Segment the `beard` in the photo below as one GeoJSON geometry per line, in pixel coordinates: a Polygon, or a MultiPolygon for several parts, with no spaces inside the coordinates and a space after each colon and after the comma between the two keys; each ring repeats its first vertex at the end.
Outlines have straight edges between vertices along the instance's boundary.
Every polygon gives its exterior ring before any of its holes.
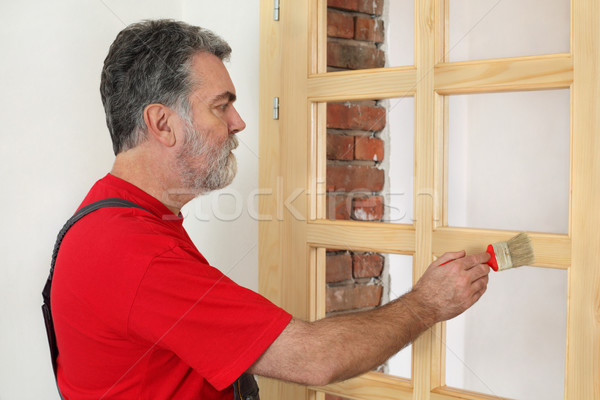
{"type": "Polygon", "coordinates": [[[225,187],[233,181],[237,171],[237,162],[232,150],[238,147],[238,138],[231,134],[221,146],[208,144],[203,135],[190,123],[186,121],[184,143],[176,161],[176,167],[181,178],[184,189],[196,196],[225,187]]]}

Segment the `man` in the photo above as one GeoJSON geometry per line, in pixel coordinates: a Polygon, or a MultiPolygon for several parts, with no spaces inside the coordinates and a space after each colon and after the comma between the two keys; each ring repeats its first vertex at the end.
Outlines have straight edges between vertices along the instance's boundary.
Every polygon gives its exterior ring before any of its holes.
{"type": "Polygon", "coordinates": [[[183,23],[161,20],[133,24],[120,33],[111,47],[102,71],[101,92],[116,157],[112,171],[92,188],[80,206],[105,198],[117,197],[130,200],[144,208],[102,208],[80,220],[66,235],[57,259],[52,290],[52,307],[59,352],[57,375],[60,390],[66,399],[232,399],[232,382],[245,372],[311,385],[321,385],[355,376],[379,365],[436,322],[452,318],[471,306],[485,292],[488,280],[487,253],[465,257],[464,252],[448,253],[432,264],[411,292],[398,300],[374,310],[308,322],[294,318],[259,295],[237,285],[208,264],[182,228],[181,207],[196,196],[229,185],[237,169],[232,151],[237,145],[236,135],[246,127],[234,106],[236,91],[223,62],[231,52],[229,46],[213,33],[183,23]]]}

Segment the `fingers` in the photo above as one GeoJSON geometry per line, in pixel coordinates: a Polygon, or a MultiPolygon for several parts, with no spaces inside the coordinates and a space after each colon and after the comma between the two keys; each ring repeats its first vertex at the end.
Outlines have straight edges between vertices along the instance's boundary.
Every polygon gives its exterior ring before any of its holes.
{"type": "Polygon", "coordinates": [[[474,282],[484,277],[487,279],[488,276],[490,271],[490,267],[486,264],[478,264],[473,267],[467,270],[471,277],[471,282],[474,282]]]}
{"type": "Polygon", "coordinates": [[[460,259],[465,257],[466,253],[463,249],[462,251],[454,252],[447,252],[445,253],[434,262],[430,265],[435,266],[440,266],[444,264],[448,263],[454,260],[460,259]]]}
{"type": "Polygon", "coordinates": [[[486,291],[489,278],[489,275],[485,275],[485,276],[481,278],[477,281],[473,283],[473,289],[475,290],[472,296],[472,304],[476,303],[482,296],[486,291]]]}
{"type": "Polygon", "coordinates": [[[469,269],[479,264],[485,264],[490,259],[490,255],[486,252],[482,252],[482,253],[475,254],[465,257],[466,269],[469,269]]]}

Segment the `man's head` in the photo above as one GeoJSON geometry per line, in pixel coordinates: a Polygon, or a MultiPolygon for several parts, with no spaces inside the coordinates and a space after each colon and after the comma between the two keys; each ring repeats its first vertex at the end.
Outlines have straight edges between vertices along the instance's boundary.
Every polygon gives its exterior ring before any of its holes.
{"type": "Polygon", "coordinates": [[[152,159],[159,162],[161,173],[170,190],[182,190],[196,195],[225,186],[232,181],[236,169],[235,158],[230,151],[238,145],[234,135],[246,126],[233,106],[235,99],[235,88],[222,61],[228,58],[231,50],[227,43],[209,31],[180,22],[160,20],[133,24],[118,34],[105,61],[101,81],[101,94],[117,160],[131,153],[153,154],[152,159]]]}
{"type": "Polygon", "coordinates": [[[211,53],[221,60],[226,60],[232,50],[224,40],[207,30],[180,22],[168,20],[156,20],[132,24],[120,32],[111,46],[102,70],[100,90],[115,154],[135,147],[145,140],[146,126],[143,116],[143,111],[146,106],[153,103],[160,103],[183,112],[189,111],[188,97],[196,82],[192,81],[190,74],[191,63],[194,55],[200,52],[211,53]]]}

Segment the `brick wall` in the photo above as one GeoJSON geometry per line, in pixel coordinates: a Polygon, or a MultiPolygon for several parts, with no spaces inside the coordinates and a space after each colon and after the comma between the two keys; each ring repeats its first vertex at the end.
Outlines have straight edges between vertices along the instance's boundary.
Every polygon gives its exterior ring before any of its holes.
{"type": "Polygon", "coordinates": [[[327,49],[327,64],[330,69],[358,69],[384,67],[385,63],[385,55],[379,46],[384,40],[384,26],[381,18],[383,10],[383,0],[328,0],[328,10],[327,17],[328,21],[327,32],[328,36],[327,49]]]}
{"type": "MultiPolygon", "coordinates": [[[[385,156],[382,135],[387,123],[387,109],[378,101],[361,101],[359,102],[329,103],[327,109],[327,218],[340,220],[382,221],[385,213],[383,191],[387,175],[382,167],[385,156]]],[[[383,0],[328,0],[328,71],[385,67],[385,54],[381,47],[384,41],[383,0]]],[[[383,292],[382,277],[386,260],[382,254],[327,249],[327,285],[326,308],[328,314],[372,308],[380,305],[383,292]]],[[[327,400],[339,399],[330,395],[327,400]]]]}

